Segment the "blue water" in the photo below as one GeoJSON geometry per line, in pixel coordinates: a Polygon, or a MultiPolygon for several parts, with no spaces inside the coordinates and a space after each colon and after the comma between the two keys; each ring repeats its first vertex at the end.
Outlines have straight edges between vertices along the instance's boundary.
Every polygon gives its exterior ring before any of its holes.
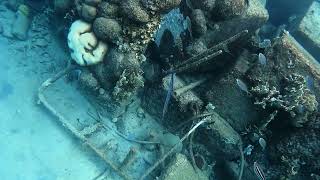
{"type": "Polygon", "coordinates": [[[11,84],[7,81],[0,81],[0,102],[5,99],[12,94],[13,94],[14,90],[14,88],[12,84],[11,84]]]}

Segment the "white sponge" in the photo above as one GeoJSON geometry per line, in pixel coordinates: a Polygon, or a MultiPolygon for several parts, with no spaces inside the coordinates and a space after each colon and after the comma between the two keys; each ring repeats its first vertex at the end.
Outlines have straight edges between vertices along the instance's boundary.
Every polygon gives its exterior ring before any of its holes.
{"type": "Polygon", "coordinates": [[[79,65],[83,66],[96,64],[102,61],[103,61],[104,57],[107,52],[108,48],[107,44],[101,41],[99,41],[91,30],[92,25],[88,23],[81,20],[76,20],[71,26],[68,35],[68,47],[69,47],[71,51],[71,55],[72,59],[76,61],[79,65]]]}

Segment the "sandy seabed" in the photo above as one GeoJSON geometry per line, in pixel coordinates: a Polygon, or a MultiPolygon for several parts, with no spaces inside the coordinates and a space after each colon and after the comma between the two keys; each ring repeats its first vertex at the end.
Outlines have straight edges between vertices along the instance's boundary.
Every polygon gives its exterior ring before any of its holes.
{"type": "Polygon", "coordinates": [[[4,31],[0,36],[0,126],[0,175],[2,180],[16,180],[20,179],[29,180],[37,180],[70,179],[85,180],[92,179],[105,170],[105,164],[90,150],[84,146],[75,138],[58,124],[54,117],[45,111],[43,107],[37,105],[36,93],[38,88],[43,81],[63,68],[64,61],[68,59],[68,55],[55,38],[47,29],[42,27],[37,31],[38,26],[47,21],[39,22],[30,31],[28,40],[24,41],[18,41],[13,38],[6,37],[10,29],[14,16],[13,12],[0,5],[0,23],[3,27],[4,31]]]}

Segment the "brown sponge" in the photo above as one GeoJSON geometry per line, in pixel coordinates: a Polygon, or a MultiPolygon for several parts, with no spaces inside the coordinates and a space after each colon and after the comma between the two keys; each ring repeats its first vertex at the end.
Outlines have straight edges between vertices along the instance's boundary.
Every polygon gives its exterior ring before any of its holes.
{"type": "Polygon", "coordinates": [[[96,18],[93,24],[93,30],[97,37],[102,40],[105,41],[115,43],[119,40],[121,35],[122,29],[120,25],[116,20],[108,18],[100,17],[98,18],[96,18]]]}

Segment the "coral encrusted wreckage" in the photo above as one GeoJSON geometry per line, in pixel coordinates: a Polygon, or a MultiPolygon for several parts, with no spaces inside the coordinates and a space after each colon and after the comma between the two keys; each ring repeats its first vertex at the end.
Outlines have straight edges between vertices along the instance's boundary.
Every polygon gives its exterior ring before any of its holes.
{"type": "MultiPolygon", "coordinates": [[[[97,112],[89,114],[96,122],[93,132],[86,134],[78,133],[72,124],[63,123],[100,155],[115,172],[125,179],[257,179],[257,170],[269,179],[294,179],[319,177],[319,138],[319,120],[320,84],[320,64],[284,29],[280,29],[276,36],[263,40],[263,28],[270,17],[261,0],[88,0],[76,0],[65,9],[57,5],[60,13],[65,12],[71,20],[67,40],[71,58],[67,69],[43,84],[39,91],[40,101],[57,116],[67,122],[61,115],[48,105],[42,94],[44,90],[62,76],[77,70],[77,83],[81,92],[95,108],[97,112]],[[121,159],[122,163],[112,162],[104,152],[88,136],[103,130],[110,130],[120,136],[122,140],[140,145],[126,150],[126,157],[121,159]],[[138,122],[128,118],[131,107],[136,107],[138,122]],[[155,120],[155,130],[144,125],[152,122],[148,118],[155,120]],[[120,167],[136,167],[131,172],[120,167]],[[174,25],[181,25],[181,31],[176,30],[174,25]],[[157,154],[152,158],[141,154],[157,154]],[[172,22],[168,23],[162,22],[171,18],[172,22]],[[133,123],[132,127],[127,127],[127,123],[133,123]],[[156,131],[163,128],[162,133],[156,131]]],[[[118,143],[108,143],[108,147],[123,154],[124,148],[118,143]]]]}

